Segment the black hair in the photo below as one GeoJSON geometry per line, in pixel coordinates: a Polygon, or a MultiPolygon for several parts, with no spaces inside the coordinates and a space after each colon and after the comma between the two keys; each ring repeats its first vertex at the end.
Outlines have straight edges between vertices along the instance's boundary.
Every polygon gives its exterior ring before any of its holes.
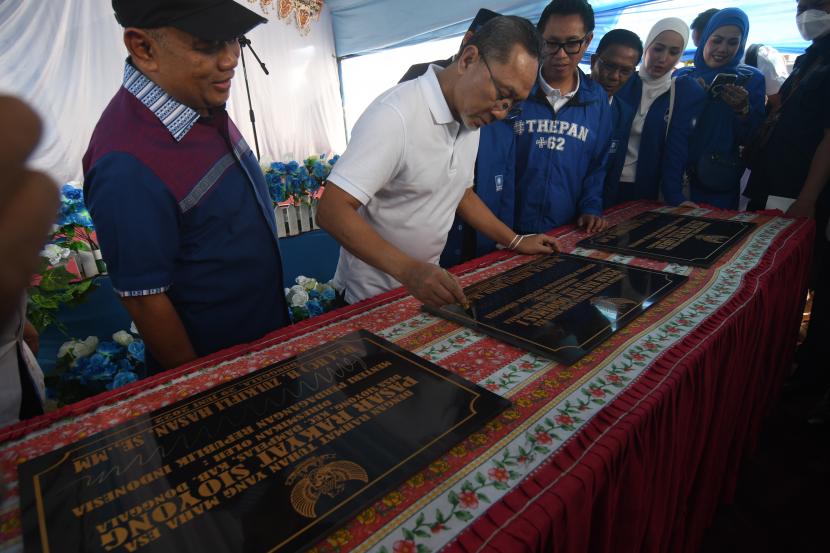
{"type": "Polygon", "coordinates": [[[492,19],[501,15],[501,14],[485,8],[481,8],[477,13],[468,29],[468,32],[476,32],[487,22],[492,19]]]}
{"type": "Polygon", "coordinates": [[[691,24],[689,29],[702,33],[711,19],[719,10],[714,8],[711,8],[698,14],[691,24]]]}
{"type": "Polygon", "coordinates": [[[507,63],[514,46],[519,43],[533,58],[538,59],[541,54],[541,40],[531,22],[524,18],[516,16],[499,16],[488,21],[471,37],[465,46],[476,46],[480,54],[486,58],[503,63],[507,63]]]}
{"type": "Polygon", "coordinates": [[[554,0],[544,8],[536,27],[540,33],[543,33],[549,18],[553,15],[558,15],[563,16],[576,14],[581,16],[585,29],[585,33],[592,33],[595,27],[595,18],[593,9],[587,1],[583,0],[554,0]]]}
{"type": "Polygon", "coordinates": [[[600,41],[595,53],[599,55],[607,48],[614,45],[619,45],[633,49],[638,52],[638,57],[635,65],[639,62],[642,57],[644,49],[642,42],[638,35],[631,31],[624,29],[614,29],[605,34],[600,41]]]}
{"type": "Polygon", "coordinates": [[[759,50],[764,44],[757,43],[749,46],[746,50],[744,58],[744,63],[753,67],[758,68],[758,56],[759,50]]]}

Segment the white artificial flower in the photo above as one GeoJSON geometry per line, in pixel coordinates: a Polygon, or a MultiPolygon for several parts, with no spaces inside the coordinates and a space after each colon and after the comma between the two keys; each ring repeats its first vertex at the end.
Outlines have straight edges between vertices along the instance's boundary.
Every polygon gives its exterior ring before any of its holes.
{"type": "Polygon", "coordinates": [[[261,169],[264,173],[271,169],[271,166],[272,162],[264,159],[260,161],[260,165],[261,169]]]}
{"type": "Polygon", "coordinates": [[[76,358],[87,357],[96,351],[99,341],[97,337],[93,336],[88,336],[85,340],[77,342],[73,349],[73,353],[76,358]]]}
{"type": "Polygon", "coordinates": [[[79,343],[74,340],[69,340],[71,341],[64,342],[60,347],[56,358],[61,358],[70,353],[74,353],[74,348],[79,343]]]}
{"type": "Polygon", "coordinates": [[[305,306],[309,299],[308,293],[303,289],[303,290],[293,292],[293,293],[290,299],[291,306],[300,307],[305,306]]]}
{"type": "Polygon", "coordinates": [[[289,294],[297,294],[295,293],[305,292],[305,288],[302,285],[298,284],[291,287],[289,292],[291,293],[289,294]]]}
{"type": "Polygon", "coordinates": [[[140,334],[134,322],[131,321],[130,327],[130,331],[131,333],[136,335],[140,335],[140,334]]]}
{"type": "Polygon", "coordinates": [[[129,333],[123,330],[119,330],[111,336],[113,340],[120,345],[125,347],[134,341],[133,336],[129,333]]]}
{"type": "Polygon", "coordinates": [[[304,288],[308,291],[315,289],[318,283],[316,279],[310,278],[303,284],[304,288]]]}
{"type": "Polygon", "coordinates": [[[69,249],[58,246],[54,244],[47,244],[44,248],[40,255],[47,258],[49,261],[50,265],[55,266],[68,259],[71,253],[69,249]]]}
{"type": "Polygon", "coordinates": [[[295,277],[295,281],[297,285],[302,286],[304,287],[306,282],[310,280],[309,278],[302,275],[295,277]]]}

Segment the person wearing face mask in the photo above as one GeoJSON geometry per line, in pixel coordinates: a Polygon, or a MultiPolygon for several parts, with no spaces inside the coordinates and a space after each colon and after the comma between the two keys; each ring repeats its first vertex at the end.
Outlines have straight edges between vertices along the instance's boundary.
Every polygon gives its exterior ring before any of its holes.
{"type": "Polygon", "coordinates": [[[661,193],[665,201],[672,205],[682,204],[686,199],[682,191],[682,180],[688,157],[688,141],[696,119],[706,99],[706,93],[697,81],[690,77],[672,78],[672,73],[685,48],[689,38],[689,27],[680,19],[671,17],[660,20],[652,27],[646,40],[644,59],[638,72],[618,95],[624,101],[637,108],[633,120],[618,190],[617,202],[645,199],[657,200],[661,193]]]}
{"type": "Polygon", "coordinates": [[[525,254],[551,253],[557,248],[554,239],[543,235],[519,236],[497,218],[472,190],[474,168],[479,141],[479,128],[505,117],[514,104],[528,96],[538,69],[539,47],[538,35],[530,22],[515,16],[494,17],[479,29],[447,69],[433,65],[421,78],[399,84],[378,97],[357,120],[348,147],[330,175],[317,212],[318,224],[332,235],[342,246],[334,281],[335,287],[347,303],[354,303],[403,285],[417,299],[430,306],[467,302],[457,279],[437,265],[455,214],[497,243],[525,254]]]}
{"type": "Polygon", "coordinates": [[[707,25],[701,38],[703,46],[697,49],[693,67],[683,68],[677,71],[677,76],[691,76],[706,86],[709,94],[690,140],[688,172],[690,179],[690,198],[692,202],[709,204],[723,209],[737,209],[739,204],[740,180],[746,167],[739,156],[740,146],[745,145],[765,116],[765,81],[762,73],[756,68],[741,64],[749,30],[749,22],[745,13],[737,8],[724,8],[714,15],[707,25]]]}
{"type": "MultiPolygon", "coordinates": [[[[830,101],[830,0],[800,0],[797,9],[797,26],[804,39],[813,43],[796,61],[792,72],[780,89],[780,107],[770,114],[751,144],[752,155],[748,156],[751,173],[745,194],[750,198],[749,209],[754,210],[777,206],[783,207],[782,201],[791,203],[786,211],[786,215],[814,217],[817,225],[812,284],[815,294],[808,333],[799,350],[798,358],[800,379],[813,385],[817,382],[830,385],[830,373],[827,369],[827,360],[830,355],[830,288],[830,233],[827,228],[830,217],[830,101]]],[[[830,420],[828,413],[830,402],[825,402],[825,420],[830,420]]]]}

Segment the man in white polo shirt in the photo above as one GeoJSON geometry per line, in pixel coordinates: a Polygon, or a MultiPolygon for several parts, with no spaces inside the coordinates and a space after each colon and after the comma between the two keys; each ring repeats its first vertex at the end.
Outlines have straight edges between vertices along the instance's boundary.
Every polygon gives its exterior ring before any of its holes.
{"type": "Polygon", "coordinates": [[[418,300],[433,306],[467,302],[457,279],[436,265],[456,213],[474,228],[504,246],[526,254],[551,253],[557,249],[555,240],[543,235],[519,236],[497,219],[471,189],[479,139],[478,128],[497,119],[503,119],[515,103],[528,97],[538,71],[539,38],[532,24],[521,17],[496,17],[480,28],[453,63],[444,70],[434,65],[420,78],[397,85],[377,98],[357,121],[348,147],[331,173],[317,212],[318,223],[338,240],[342,246],[334,283],[349,304],[368,298],[403,284],[418,300]]]}

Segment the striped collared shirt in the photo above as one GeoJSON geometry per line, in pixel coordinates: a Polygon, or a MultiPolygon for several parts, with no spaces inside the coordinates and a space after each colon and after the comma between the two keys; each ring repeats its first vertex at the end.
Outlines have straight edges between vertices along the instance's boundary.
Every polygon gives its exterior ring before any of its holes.
{"type": "Polygon", "coordinates": [[[159,86],[133,66],[128,60],[125,65],[123,84],[122,86],[126,89],[147,107],[161,121],[177,142],[181,140],[199,119],[200,115],[193,109],[177,101],[173,98],[159,86]]]}

